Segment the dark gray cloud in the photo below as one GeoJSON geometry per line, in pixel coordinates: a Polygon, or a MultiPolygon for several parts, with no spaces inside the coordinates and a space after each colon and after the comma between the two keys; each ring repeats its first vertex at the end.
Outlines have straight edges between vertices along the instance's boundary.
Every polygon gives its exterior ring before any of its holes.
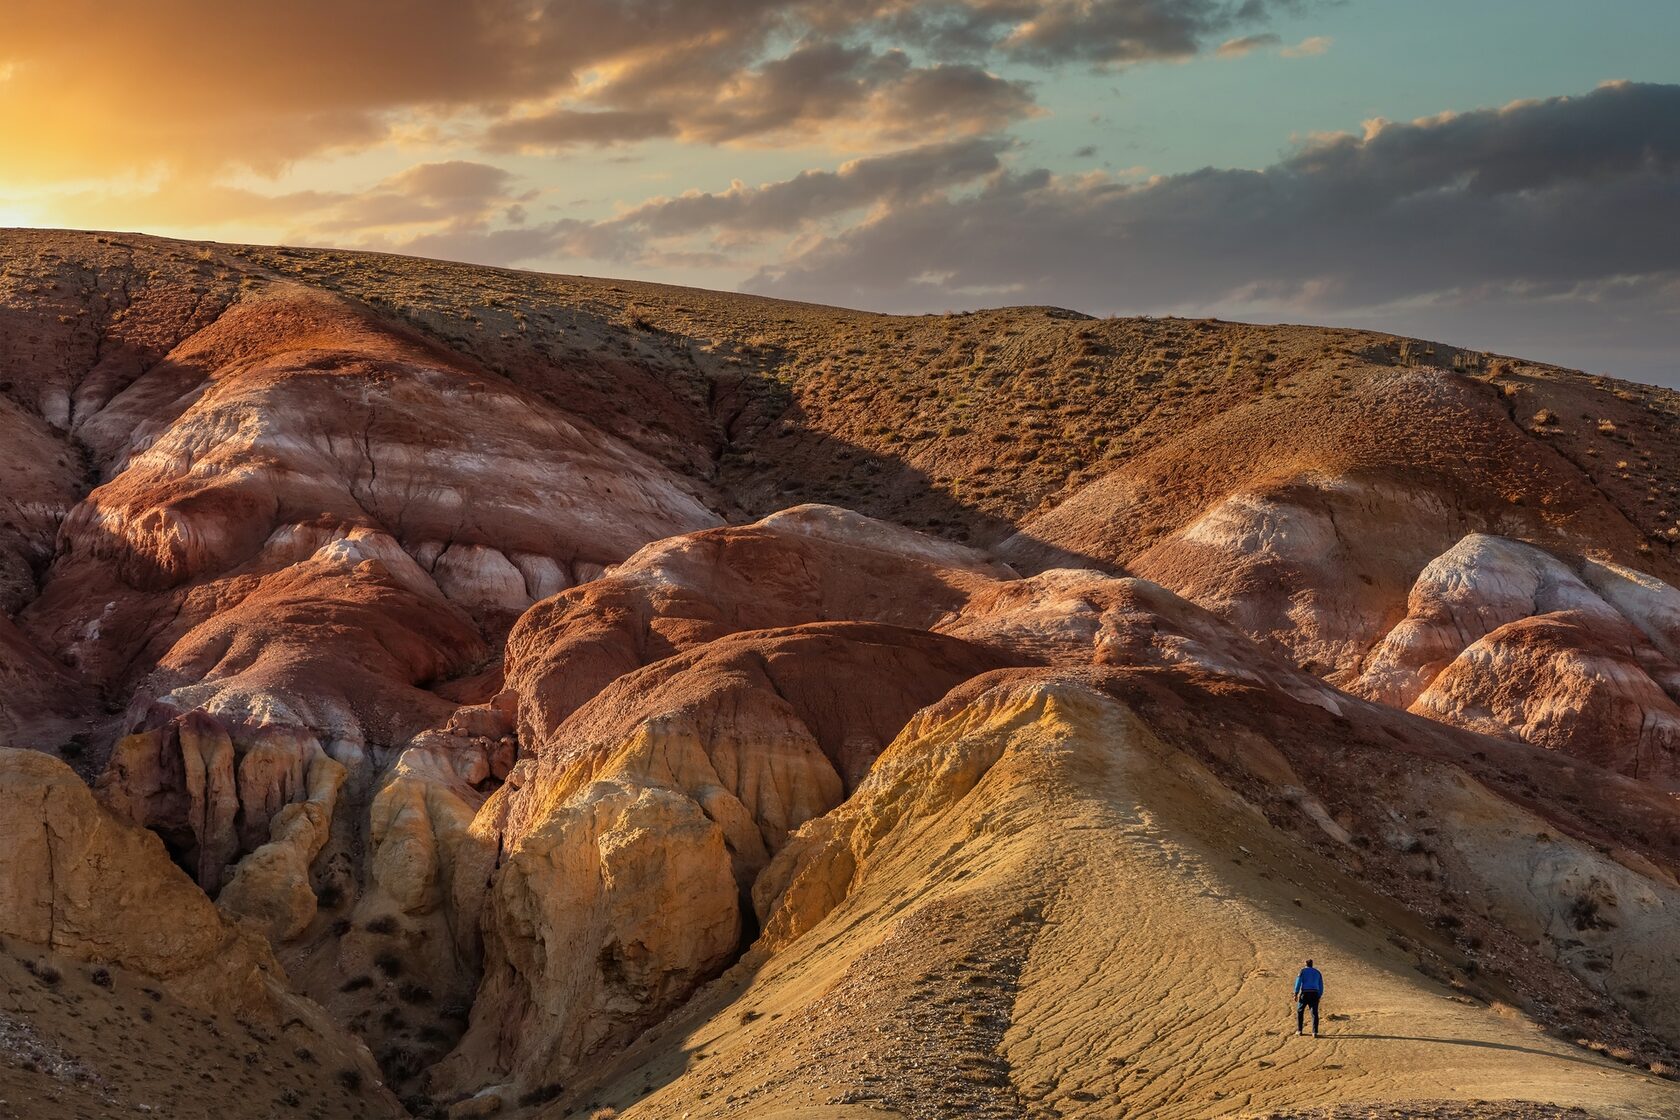
{"type": "Polygon", "coordinates": [[[655,237],[676,236],[715,230],[750,234],[790,232],[811,221],[876,205],[912,203],[933,191],[973,181],[1001,170],[1000,154],[1008,144],[993,138],[928,146],[849,162],[835,171],[807,171],[789,180],[757,187],[741,186],[719,193],[695,193],[649,202],[601,225],[655,237]]]}
{"type": "Polygon", "coordinates": [[[1321,139],[1263,171],[1207,170],[1132,185],[1105,178],[1059,178],[1044,171],[1000,170],[976,190],[927,196],[895,206],[753,277],[747,288],[838,304],[891,309],[935,309],[1003,302],[1064,304],[1094,311],[1242,315],[1378,323],[1422,331],[1432,321],[1463,329],[1462,341],[1516,347],[1538,340],[1564,358],[1585,359],[1573,333],[1582,323],[1617,324],[1624,353],[1645,353],[1636,372],[1663,377],[1680,348],[1680,311],[1672,298],[1680,284],[1680,86],[1617,83],[1578,97],[1548,99],[1406,123],[1372,124],[1364,134],[1321,139]]]}
{"type": "MultiPolygon", "coordinates": [[[[557,255],[607,261],[683,265],[739,265],[726,251],[770,236],[792,234],[818,222],[883,206],[908,205],[937,193],[1001,173],[1007,141],[992,137],[923,146],[851,161],[833,171],[811,170],[787,180],[754,187],[739,183],[723,192],[690,192],[676,197],[653,199],[611,219],[592,221],[566,219],[509,229],[494,229],[489,209],[506,201],[501,189],[486,194],[459,222],[393,243],[407,252],[501,264],[529,262],[557,255]],[[699,247],[682,239],[703,238],[699,247]]],[[[397,211],[422,205],[412,194],[391,190],[387,204],[397,211]]]]}

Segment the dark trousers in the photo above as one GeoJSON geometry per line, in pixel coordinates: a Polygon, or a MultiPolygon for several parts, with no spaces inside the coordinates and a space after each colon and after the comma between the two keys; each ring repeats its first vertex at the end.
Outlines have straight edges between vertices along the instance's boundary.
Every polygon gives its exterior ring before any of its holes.
{"type": "Polygon", "coordinates": [[[1305,1013],[1310,1007],[1312,1018],[1313,1035],[1317,1036],[1319,1029],[1319,1004],[1322,992],[1314,991],[1300,991],[1297,996],[1297,1028],[1298,1034],[1303,1030],[1305,1013]]]}

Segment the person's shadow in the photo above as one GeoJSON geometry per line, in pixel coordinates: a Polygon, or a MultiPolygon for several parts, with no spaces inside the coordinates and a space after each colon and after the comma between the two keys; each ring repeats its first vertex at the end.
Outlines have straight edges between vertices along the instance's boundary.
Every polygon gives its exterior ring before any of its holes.
{"type": "Polygon", "coordinates": [[[1454,1045],[1510,1051],[1583,1064],[1598,1068],[1609,1063],[1569,1054],[1516,1045],[1480,1040],[1382,1034],[1350,1033],[1338,1032],[1326,1038],[1368,1040],[1405,1041],[1454,1045]]]}

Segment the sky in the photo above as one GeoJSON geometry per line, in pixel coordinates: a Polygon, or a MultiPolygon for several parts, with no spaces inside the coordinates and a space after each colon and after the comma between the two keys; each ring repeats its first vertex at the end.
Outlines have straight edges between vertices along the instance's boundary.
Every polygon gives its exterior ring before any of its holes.
{"type": "Polygon", "coordinates": [[[366,248],[549,271],[643,278],[898,312],[1051,303],[1096,314],[1163,314],[1367,326],[1680,387],[1680,3],[1664,0],[750,0],[0,0],[0,224],[143,231],[185,238],[366,248]]]}

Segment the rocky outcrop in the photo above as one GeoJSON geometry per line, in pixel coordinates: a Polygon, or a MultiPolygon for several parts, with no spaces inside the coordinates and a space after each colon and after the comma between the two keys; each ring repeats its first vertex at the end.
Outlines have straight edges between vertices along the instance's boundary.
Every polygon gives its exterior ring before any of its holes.
{"type": "Polygon", "coordinates": [[[1672,647],[1669,605],[1677,593],[1651,576],[1586,560],[1568,563],[1532,545],[1474,533],[1427,565],[1412,588],[1407,616],[1374,647],[1351,691],[1363,696],[1487,734],[1512,737],[1587,758],[1602,766],[1666,785],[1674,783],[1680,738],[1680,667],[1656,641],[1672,647]],[[1593,584],[1629,605],[1631,617],[1614,606],[1593,584]]]}
{"type": "MultiPolygon", "coordinates": [[[[169,857],[156,834],[121,820],[100,805],[79,777],[62,764],[39,752],[0,749],[0,931],[14,952],[29,945],[58,959],[102,966],[92,974],[99,989],[113,987],[112,969],[143,982],[154,1002],[166,995],[205,1016],[225,1016],[224,1027],[238,1021],[251,1041],[266,1044],[286,1035],[313,1060],[340,1063],[337,1092],[362,1100],[342,1102],[368,1115],[398,1115],[395,1099],[379,1087],[379,1073],[368,1050],[348,1036],[318,1005],[293,993],[264,936],[214,905],[169,857]]],[[[282,843],[307,844],[301,834],[311,809],[295,805],[280,817],[287,835],[268,846],[275,851],[263,864],[270,871],[283,870],[282,843]]],[[[248,898],[272,921],[275,899],[284,898],[291,882],[246,880],[248,898]]],[[[325,758],[314,793],[328,799],[338,780],[325,758]]],[[[124,1074],[113,1068],[106,1075],[121,1080],[124,1074]]],[[[55,984],[57,973],[40,971],[55,984]]],[[[27,998],[12,1008],[32,1006],[27,998]]]]}
{"type": "Polygon", "coordinates": [[[221,887],[227,869],[242,855],[270,841],[277,813],[293,803],[311,798],[317,790],[315,769],[323,760],[342,771],[343,767],[327,758],[317,740],[297,728],[269,725],[241,735],[237,746],[229,726],[203,710],[194,710],[151,729],[131,734],[118,743],[97,785],[101,799],[119,816],[157,831],[172,843],[204,889],[213,894],[221,887]]]}
{"type": "Polygon", "coordinates": [[[383,1080],[434,1109],[515,1111],[559,1091],[566,1115],[644,1100],[649,1115],[771,1115],[813,1108],[812,1086],[833,1084],[832,1105],[980,1116],[1124,1109],[1169,1117],[1312,1105],[1322,1088],[1414,1086],[1432,1051],[1395,1035],[1392,1063],[1348,1050],[1336,1080],[1252,1030],[1300,942],[1328,946],[1392,1026],[1445,1015],[1464,1040],[1451,1081],[1467,1093],[1511,1091],[1530,1061],[1577,1101],[1616,1085],[1615,1108],[1673,1103],[1564,1054],[1521,1017],[1656,1061],[1676,1035],[1672,940],[1680,600],[1669,540],[1672,399],[1519,362],[1423,368],[1379,335],[1182,321],[1086,321],[1044,308],[907,319],[386,258],[103,241],[34,232],[0,246],[0,312],[27,326],[0,339],[0,478],[14,503],[0,519],[0,739],[82,752],[104,806],[24,763],[0,766],[6,928],[237,1008],[288,999],[275,964],[379,1052],[383,1080]],[[28,292],[15,283],[20,243],[55,280],[28,292]],[[132,908],[130,928],[98,909],[102,897],[132,908]],[[1504,1018],[1444,998],[1501,1000],[1504,1018]]]}
{"type": "Polygon", "coordinates": [[[1001,551],[1025,570],[1096,562],[1153,580],[1208,609],[1306,669],[1341,685],[1358,675],[1361,658],[1404,615],[1407,594],[1423,567],[1470,531],[1609,551],[1628,560],[1650,547],[1645,534],[1601,490],[1585,482],[1577,463],[1512,423],[1505,404],[1482,383],[1442,369],[1414,368],[1356,377],[1350,384],[1337,374],[1303,379],[1304,398],[1264,397],[1165,436],[1148,451],[1087,485],[1039,516],[1028,519],[1001,551]]]}
{"type": "Polygon", "coordinates": [[[269,815],[267,831],[270,838],[240,861],[216,902],[229,914],[255,920],[273,943],[285,942],[301,934],[317,914],[317,900],[310,876],[311,866],[327,843],[339,797],[347,772],[345,767],[318,749],[309,763],[303,800],[286,804],[269,815]]]}
{"type": "Polygon", "coordinates": [[[522,741],[540,745],[578,707],[624,673],[731,633],[834,620],[869,620],[924,629],[966,600],[970,589],[1014,573],[978,552],[832,507],[800,506],[752,524],[692,533],[647,546],[602,578],[537,605],[520,619],[508,639],[507,682],[519,694],[522,741]]]}
{"type": "Polygon", "coordinates": [[[491,890],[485,914],[487,966],[468,1032],[457,1050],[433,1074],[443,1086],[476,1087],[504,1072],[533,1085],[564,1078],[589,1057],[609,1053],[661,1019],[735,956],[741,938],[741,913],[723,828],[690,799],[673,791],[600,780],[555,812],[508,857],[491,890]]]}
{"type": "Polygon", "coordinates": [[[543,1069],[562,1072],[622,1045],[734,960],[743,946],[740,914],[757,876],[798,827],[838,806],[910,716],[960,682],[999,663],[1000,655],[952,638],[877,623],[815,623],[729,635],[623,676],[571,715],[487,804],[474,828],[494,821],[505,856],[490,891],[484,922],[485,979],[474,1007],[471,1027],[445,1068],[452,1084],[485,1067],[528,1083],[543,1069]],[[555,962],[561,946],[571,946],[563,970],[555,962]]]}

